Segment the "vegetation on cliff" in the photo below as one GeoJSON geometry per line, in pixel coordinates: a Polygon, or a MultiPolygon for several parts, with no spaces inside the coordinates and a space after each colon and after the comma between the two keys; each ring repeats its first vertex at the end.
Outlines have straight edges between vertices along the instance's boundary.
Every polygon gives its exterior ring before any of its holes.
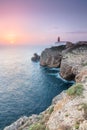
{"type": "Polygon", "coordinates": [[[67,90],[67,94],[70,96],[81,96],[83,92],[83,85],[80,83],[78,83],[72,86],[67,90]]]}

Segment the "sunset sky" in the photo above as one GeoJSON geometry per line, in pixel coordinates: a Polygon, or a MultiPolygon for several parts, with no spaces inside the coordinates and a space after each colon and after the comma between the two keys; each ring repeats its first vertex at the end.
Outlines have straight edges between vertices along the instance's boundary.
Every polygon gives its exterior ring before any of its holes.
{"type": "Polygon", "coordinates": [[[57,36],[60,36],[62,40],[76,41],[83,40],[87,40],[87,0],[0,0],[0,44],[43,44],[55,42],[57,38],[57,36]]]}

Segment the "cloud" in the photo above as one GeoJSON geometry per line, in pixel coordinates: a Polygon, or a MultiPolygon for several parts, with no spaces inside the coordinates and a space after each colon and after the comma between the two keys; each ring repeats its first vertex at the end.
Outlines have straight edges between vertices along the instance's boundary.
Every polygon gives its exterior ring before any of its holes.
{"type": "Polygon", "coordinates": [[[52,30],[54,30],[58,31],[59,29],[59,27],[58,26],[54,26],[53,25],[52,30]]]}
{"type": "Polygon", "coordinates": [[[74,31],[70,32],[66,32],[66,33],[71,34],[87,34],[87,31],[74,31]]]}

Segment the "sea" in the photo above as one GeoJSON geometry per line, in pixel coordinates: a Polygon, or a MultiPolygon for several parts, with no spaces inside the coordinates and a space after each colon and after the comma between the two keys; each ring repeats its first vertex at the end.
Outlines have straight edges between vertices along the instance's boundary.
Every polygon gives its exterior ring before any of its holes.
{"type": "Polygon", "coordinates": [[[59,75],[59,68],[49,68],[40,66],[39,62],[35,62],[37,63],[31,61],[31,58],[35,52],[36,53],[41,54],[41,52],[47,47],[43,46],[38,46],[40,45],[36,46],[14,46],[4,47],[0,47],[0,130],[2,130],[7,126],[14,122],[18,119],[23,116],[30,116],[33,114],[38,114],[43,111],[48,107],[51,105],[52,100],[55,96],[59,94],[64,90],[68,89],[72,84],[72,82],[69,82],[62,79],[59,75]]]}

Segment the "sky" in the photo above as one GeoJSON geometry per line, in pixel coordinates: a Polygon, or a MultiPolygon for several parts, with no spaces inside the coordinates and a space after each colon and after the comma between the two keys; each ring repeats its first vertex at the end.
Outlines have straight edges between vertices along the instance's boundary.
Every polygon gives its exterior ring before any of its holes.
{"type": "Polygon", "coordinates": [[[61,40],[77,42],[78,41],[83,41],[87,40],[87,0],[0,0],[0,43],[3,44],[43,44],[52,43],[56,42],[58,36],[62,37],[61,38],[61,40]]]}

